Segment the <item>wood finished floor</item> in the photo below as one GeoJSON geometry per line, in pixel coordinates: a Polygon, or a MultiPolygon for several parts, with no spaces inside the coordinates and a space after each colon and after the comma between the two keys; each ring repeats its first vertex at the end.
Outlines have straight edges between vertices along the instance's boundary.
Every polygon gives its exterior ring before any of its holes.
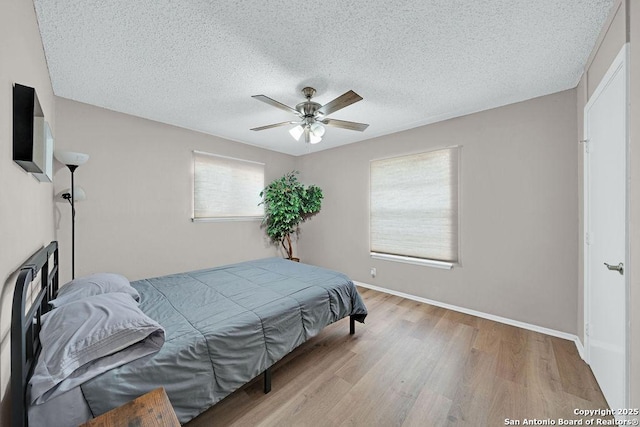
{"type": "Polygon", "coordinates": [[[574,420],[583,418],[574,414],[574,409],[608,408],[589,367],[580,358],[573,342],[363,288],[358,288],[370,312],[365,325],[356,323],[356,335],[348,335],[348,318],[327,327],[321,334],[301,346],[274,366],[271,393],[263,394],[261,377],[240,389],[189,423],[187,427],[239,426],[505,426],[505,419],[574,420]]]}

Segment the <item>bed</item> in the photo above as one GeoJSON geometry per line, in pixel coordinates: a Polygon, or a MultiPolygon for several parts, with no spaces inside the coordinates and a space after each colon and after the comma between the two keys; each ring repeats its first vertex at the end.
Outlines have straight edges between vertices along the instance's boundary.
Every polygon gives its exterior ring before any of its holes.
{"type": "MultiPolygon", "coordinates": [[[[277,258],[271,258],[131,282],[132,296],[121,292],[84,298],[51,310],[50,305],[59,305],[66,286],[58,293],[57,243],[53,242],[27,261],[20,271],[15,292],[12,325],[12,366],[13,426],[27,426],[27,411],[32,420],[50,418],[52,413],[101,414],[158,387],[164,387],[181,423],[185,423],[256,377],[263,375],[265,392],[270,390],[271,368],[273,364],[331,323],[349,316],[350,334],[355,332],[355,321],[364,322],[367,311],[353,283],[342,274],[321,268],[277,258]],[[85,300],[97,304],[98,300],[110,303],[115,300],[137,307],[149,321],[126,330],[120,337],[144,333],[144,339],[117,351],[101,354],[98,362],[77,358],[71,366],[65,361],[64,378],[48,389],[51,379],[42,380],[42,365],[48,363],[52,349],[66,341],[64,328],[56,327],[55,318],[63,316],[66,309],[81,318],[85,300]],[[27,290],[36,277],[41,278],[38,292],[30,296],[27,290]],[[139,294],[139,301],[132,304],[134,294],[139,294]],[[27,299],[35,302],[29,310],[27,299]],[[62,412],[62,407],[73,408],[62,412]]],[[[97,322],[77,320],[81,329],[97,322]]],[[[57,378],[53,370],[47,368],[46,374],[57,378]]]]}

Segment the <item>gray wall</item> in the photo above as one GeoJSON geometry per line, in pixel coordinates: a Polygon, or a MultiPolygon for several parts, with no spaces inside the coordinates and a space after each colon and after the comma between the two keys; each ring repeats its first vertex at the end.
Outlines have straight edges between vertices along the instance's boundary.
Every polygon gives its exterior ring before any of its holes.
{"type": "Polygon", "coordinates": [[[55,124],[54,99],[32,2],[28,0],[2,0],[0,4],[0,231],[0,425],[9,425],[10,413],[9,381],[10,377],[10,337],[11,303],[15,286],[16,272],[20,265],[41,247],[55,238],[53,215],[53,184],[40,183],[13,162],[12,127],[12,87],[15,82],[36,88],[43,111],[55,135],[56,131],[55,124]]]}
{"type": "MultiPolygon", "coordinates": [[[[197,150],[266,163],[266,183],[294,168],[294,157],[131,116],[57,97],[56,102],[58,148],[89,153],[89,161],[77,169],[75,182],[85,190],[88,200],[76,204],[76,276],[99,271],[118,271],[133,280],[276,255],[276,249],[267,241],[258,221],[218,222],[192,222],[192,151],[197,150]]],[[[61,248],[61,281],[70,279],[70,209],[66,203],[57,203],[55,216],[61,248]]],[[[69,171],[65,168],[58,171],[54,177],[56,193],[70,186],[69,171]]]]}
{"type": "Polygon", "coordinates": [[[576,90],[571,90],[535,99],[305,156],[297,161],[303,180],[320,186],[326,194],[322,212],[303,225],[299,244],[302,261],[344,271],[355,280],[402,292],[569,333],[576,333],[578,270],[578,153],[576,113],[576,90]],[[461,218],[461,265],[450,271],[373,259],[369,257],[368,181],[370,160],[433,149],[451,145],[462,145],[461,218]],[[377,278],[372,278],[369,274],[370,267],[377,267],[377,278]]]}

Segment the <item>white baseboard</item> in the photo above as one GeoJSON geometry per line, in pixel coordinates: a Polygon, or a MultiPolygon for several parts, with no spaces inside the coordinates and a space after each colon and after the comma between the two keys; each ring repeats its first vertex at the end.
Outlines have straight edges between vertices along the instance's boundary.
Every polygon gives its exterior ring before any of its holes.
{"type": "Polygon", "coordinates": [[[584,347],[576,335],[548,328],[490,314],[449,304],[397,291],[380,287],[366,283],[354,281],[355,284],[362,287],[416,301],[478,317],[517,327],[568,340],[573,341],[581,358],[584,360],[584,347]]]}
{"type": "Polygon", "coordinates": [[[587,362],[585,358],[585,352],[583,344],[580,340],[579,337],[576,336],[575,340],[575,344],[579,354],[583,361],[587,362]]]}

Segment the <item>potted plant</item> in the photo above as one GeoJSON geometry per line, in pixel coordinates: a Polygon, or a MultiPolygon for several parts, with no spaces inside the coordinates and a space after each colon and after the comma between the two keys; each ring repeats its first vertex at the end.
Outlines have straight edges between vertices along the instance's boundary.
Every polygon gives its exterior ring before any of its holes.
{"type": "Polygon", "coordinates": [[[262,203],[265,208],[265,214],[262,224],[271,240],[277,244],[282,244],[289,260],[300,261],[294,257],[291,239],[291,234],[297,232],[299,224],[320,210],[323,196],[322,190],[318,187],[313,185],[306,187],[297,180],[298,171],[292,171],[270,183],[260,194],[263,199],[262,203]]]}

